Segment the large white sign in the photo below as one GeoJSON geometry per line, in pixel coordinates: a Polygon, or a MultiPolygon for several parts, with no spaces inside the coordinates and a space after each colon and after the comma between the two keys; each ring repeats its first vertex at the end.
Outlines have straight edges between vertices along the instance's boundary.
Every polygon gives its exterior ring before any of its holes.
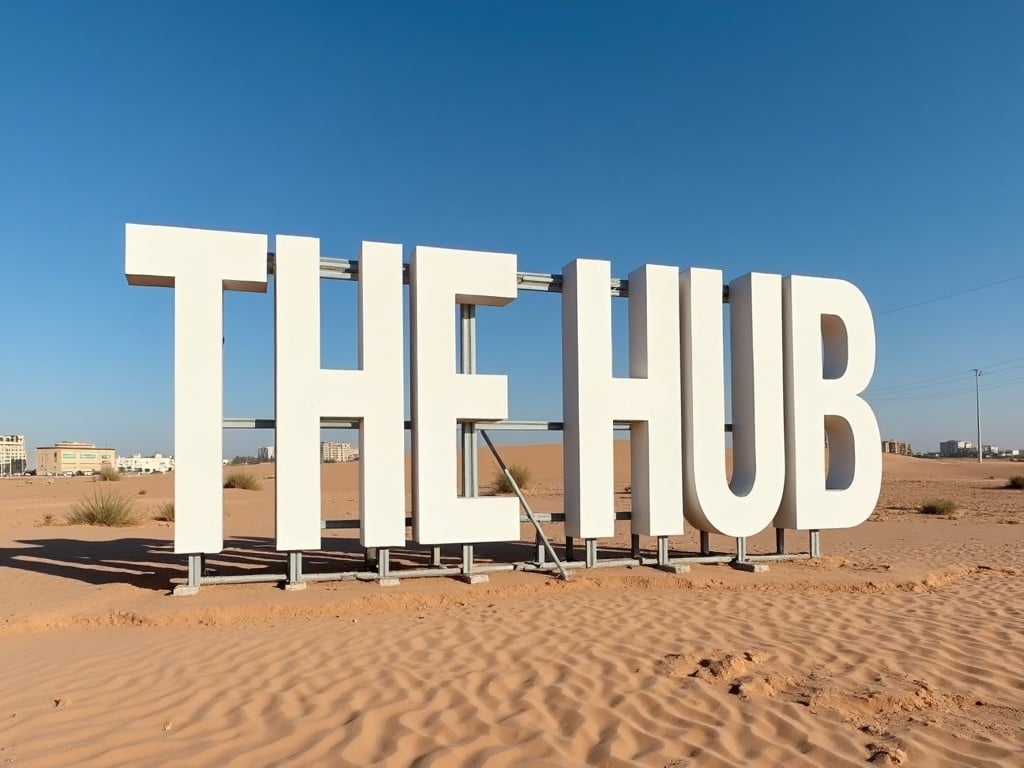
{"type": "MultiPolygon", "coordinates": [[[[629,376],[613,376],[610,263],[579,258],[563,268],[563,400],[566,535],[589,539],[613,536],[613,423],[631,425],[632,533],[653,536],[679,535],[686,521],[701,531],[739,537],[752,535],[769,525],[801,531],[851,527],[865,521],[876,504],[881,482],[880,436],[874,413],[860,396],[874,372],[875,342],[871,312],[861,292],[848,281],[751,273],[729,284],[734,471],[730,480],[725,465],[725,368],[721,272],[648,265],[629,274],[629,376]]],[[[275,266],[276,547],[286,552],[319,549],[321,506],[318,450],[320,417],[348,418],[360,423],[360,542],[369,548],[406,545],[404,468],[404,360],[402,251],[400,245],[364,242],[359,259],[359,367],[355,370],[320,369],[319,240],[278,235],[275,266]]],[[[457,497],[452,431],[458,422],[493,422],[507,417],[507,377],[455,371],[455,304],[504,306],[517,296],[516,255],[416,247],[410,265],[413,540],[425,545],[518,540],[519,518],[516,499],[457,497]]],[[[129,224],[126,228],[126,274],[130,284],[175,288],[175,551],[188,554],[215,553],[223,549],[222,440],[222,291],[267,289],[267,237],[263,235],[129,224]]]]}

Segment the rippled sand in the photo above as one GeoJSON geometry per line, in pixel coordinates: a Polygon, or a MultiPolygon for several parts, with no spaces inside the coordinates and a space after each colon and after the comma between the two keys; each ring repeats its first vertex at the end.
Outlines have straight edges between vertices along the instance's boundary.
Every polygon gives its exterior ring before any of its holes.
{"type": "MultiPolygon", "coordinates": [[[[825,558],[774,564],[768,574],[741,573],[719,564],[676,576],[638,567],[575,571],[568,585],[541,574],[498,574],[475,586],[446,579],[406,582],[390,590],[363,583],[323,583],[289,594],[269,585],[205,587],[193,598],[168,598],[167,584],[182,575],[183,563],[169,552],[170,526],[156,522],[117,531],[40,524],[90,488],[86,480],[6,485],[0,506],[2,610],[0,629],[0,760],[22,765],[437,765],[771,766],[913,765],[1016,766],[1024,749],[1024,531],[1024,493],[1001,489],[1013,467],[905,460],[889,462],[876,520],[851,531],[823,533],[825,558]],[[933,519],[913,511],[923,492],[961,499],[960,519],[933,519]]],[[[230,551],[214,563],[223,571],[277,566],[281,560],[267,545],[272,480],[261,491],[228,493],[230,551]]],[[[537,465],[536,505],[554,510],[559,501],[549,447],[509,451],[537,465]]],[[[351,515],[351,466],[325,470],[326,510],[351,515]]],[[[153,508],[170,494],[170,478],[124,479],[117,488],[153,508]]],[[[357,558],[346,531],[326,543],[323,567],[357,558]]],[[[672,541],[677,552],[695,547],[693,533],[672,541]]],[[[622,530],[601,554],[629,545],[622,530]]],[[[750,548],[769,548],[768,537],[758,537],[750,548]]],[[[806,545],[793,533],[792,549],[806,545]]]]}

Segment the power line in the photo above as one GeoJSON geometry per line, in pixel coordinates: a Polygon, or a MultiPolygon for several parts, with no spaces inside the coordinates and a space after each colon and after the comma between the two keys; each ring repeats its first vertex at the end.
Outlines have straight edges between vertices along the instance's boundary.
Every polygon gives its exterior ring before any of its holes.
{"type": "Polygon", "coordinates": [[[922,306],[942,301],[974,292],[1022,279],[1024,279],[1024,274],[1021,274],[957,292],[898,307],[875,313],[875,317],[881,316],[922,306]]]}
{"type": "MultiPolygon", "coordinates": [[[[974,369],[968,369],[957,374],[932,382],[913,385],[907,385],[879,390],[867,390],[866,394],[870,396],[877,396],[885,398],[892,396],[896,397],[905,394],[909,397],[915,397],[911,392],[919,390],[926,390],[945,385],[952,385],[958,379],[965,375],[974,371],[974,369]]],[[[988,368],[982,369],[985,375],[997,375],[1024,368],[1024,363],[993,370],[988,368]]],[[[931,394],[927,391],[920,394],[931,394]]]]}
{"type": "MultiPolygon", "coordinates": [[[[950,379],[955,379],[968,373],[973,372],[974,368],[969,368],[934,377],[911,381],[907,383],[875,388],[869,388],[865,393],[872,395],[884,395],[895,394],[900,391],[906,390],[926,388],[937,385],[950,379]]],[[[981,367],[985,372],[997,373],[1019,367],[1021,365],[1007,365],[1024,361],[1024,356],[1018,356],[981,367]]]]}
{"type": "Polygon", "coordinates": [[[970,369],[965,369],[955,373],[922,380],[912,383],[897,385],[866,390],[871,394],[894,394],[901,391],[926,388],[932,387],[959,378],[972,370],[970,369]]]}
{"type": "MultiPolygon", "coordinates": [[[[974,391],[975,387],[968,386],[958,389],[932,393],[885,396],[876,398],[867,393],[863,395],[873,403],[885,403],[915,400],[923,400],[940,399],[968,393],[974,391]]],[[[1004,382],[980,387],[980,391],[990,391],[1016,385],[1024,382],[1024,376],[1004,382]]],[[[985,371],[983,375],[989,375],[985,371]]]]}

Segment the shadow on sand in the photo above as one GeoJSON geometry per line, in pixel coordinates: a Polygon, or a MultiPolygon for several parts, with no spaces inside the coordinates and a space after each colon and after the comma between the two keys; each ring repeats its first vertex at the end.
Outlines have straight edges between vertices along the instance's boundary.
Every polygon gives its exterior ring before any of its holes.
{"type": "MultiPolygon", "coordinates": [[[[16,546],[0,550],[0,566],[64,578],[95,585],[126,584],[145,589],[166,591],[187,577],[187,560],[185,555],[175,553],[171,542],[159,539],[131,537],[101,541],[63,538],[22,539],[15,542],[16,546]]],[[[275,550],[273,539],[261,537],[233,537],[226,540],[224,550],[205,557],[205,574],[223,576],[264,573],[283,577],[287,569],[287,553],[275,550]]],[[[357,539],[325,535],[322,539],[322,549],[303,553],[303,571],[307,574],[368,571],[365,551],[357,539]]],[[[521,541],[474,545],[474,562],[478,564],[530,562],[536,559],[536,548],[533,542],[521,541]]],[[[430,567],[430,547],[414,545],[391,549],[391,570],[400,578],[402,569],[421,569],[430,567]]],[[[461,546],[445,544],[442,548],[442,565],[452,567],[461,566],[461,546]]],[[[617,547],[600,547],[600,558],[629,558],[629,549],[617,547]]],[[[560,558],[565,558],[564,543],[556,543],[556,550],[560,558]]],[[[577,546],[576,555],[582,557],[581,547],[577,546]]]]}

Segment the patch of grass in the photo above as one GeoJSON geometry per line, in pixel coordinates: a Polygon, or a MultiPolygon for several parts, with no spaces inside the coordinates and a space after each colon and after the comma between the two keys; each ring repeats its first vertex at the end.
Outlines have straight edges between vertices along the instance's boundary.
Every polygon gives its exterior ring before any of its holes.
{"type": "Polygon", "coordinates": [[[1013,489],[1024,489],[1024,475],[1016,475],[1009,478],[1008,482],[1006,487],[1013,489]]]}
{"type": "Polygon", "coordinates": [[[118,481],[121,479],[120,474],[114,467],[108,466],[103,466],[99,471],[98,476],[100,481],[118,481]]]}
{"type": "Polygon", "coordinates": [[[256,477],[250,473],[246,472],[231,472],[227,477],[224,484],[225,489],[258,490],[262,487],[256,477]]]}
{"type": "Polygon", "coordinates": [[[112,491],[98,490],[89,496],[78,500],[71,507],[66,516],[66,523],[71,524],[83,524],[113,527],[124,527],[138,524],[139,520],[135,509],[133,500],[112,491]]]}
{"type": "Polygon", "coordinates": [[[175,503],[172,501],[162,503],[158,508],[157,519],[169,522],[174,522],[175,518],[175,503]]]}
{"type": "MultiPolygon", "coordinates": [[[[508,465],[508,469],[513,478],[520,489],[524,490],[528,487],[531,477],[531,471],[527,466],[520,464],[508,465]]],[[[513,487],[504,473],[499,471],[494,474],[491,485],[491,492],[494,494],[509,494],[514,493],[513,487]]]]}
{"type": "Polygon", "coordinates": [[[934,499],[928,501],[921,505],[920,513],[948,517],[954,516],[957,511],[957,504],[953,501],[949,499],[934,499]]]}

